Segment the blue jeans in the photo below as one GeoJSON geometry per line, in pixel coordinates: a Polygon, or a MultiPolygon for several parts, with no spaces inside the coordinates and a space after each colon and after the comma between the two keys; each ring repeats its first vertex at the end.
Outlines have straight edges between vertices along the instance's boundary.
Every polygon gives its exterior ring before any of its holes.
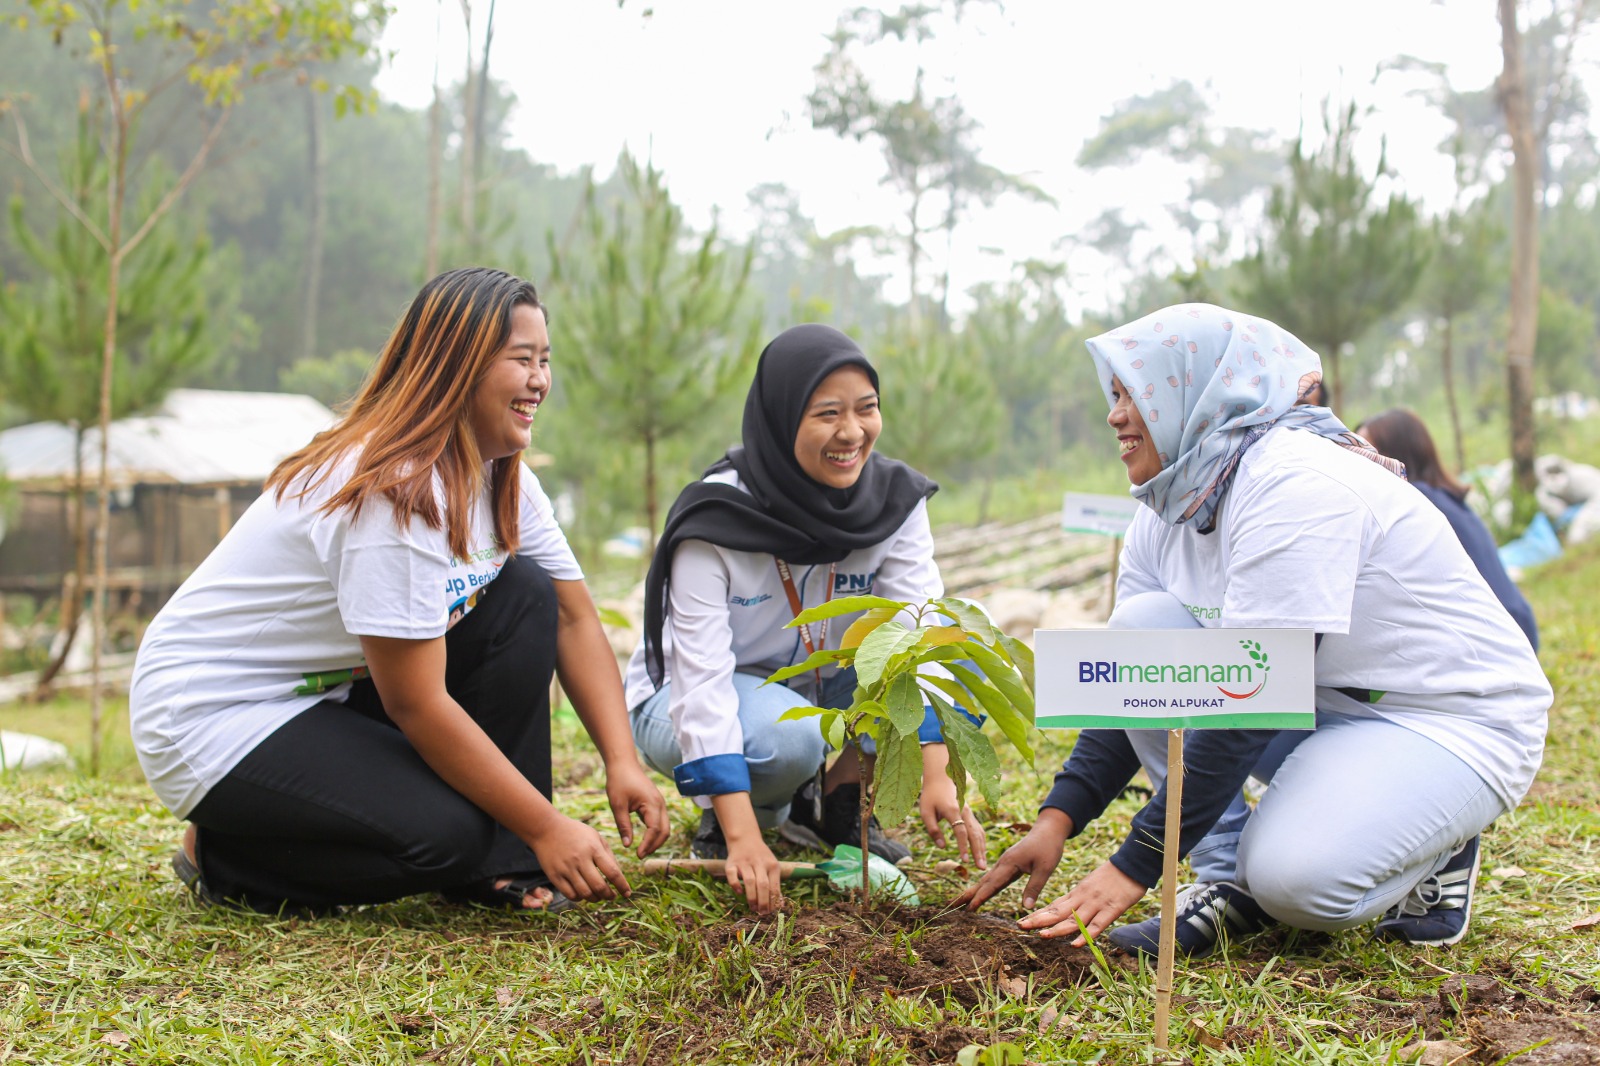
{"type": "MultiPolygon", "coordinates": [[[[812,704],[803,694],[780,684],[764,685],[764,677],[735,672],[730,680],[739,698],[738,716],[744,740],[744,753],[751,779],[751,800],[759,825],[768,829],[786,820],[793,792],[817,774],[827,750],[816,718],[778,722],[778,718],[789,709],[812,704]]],[[[669,778],[683,760],[669,714],[671,681],[632,710],[630,717],[635,742],[646,765],[669,778]]],[[[847,669],[822,682],[822,707],[848,707],[855,685],[854,669],[847,669]]]]}
{"type": "MultiPolygon", "coordinates": [[[[1196,880],[1234,882],[1247,890],[1271,916],[1298,928],[1334,931],[1362,925],[1403,900],[1417,883],[1440,869],[1452,853],[1505,811],[1501,799],[1464,761],[1436,742],[1385,719],[1319,714],[1315,731],[1282,731],[1254,768],[1255,775],[1273,783],[1253,812],[1238,796],[1189,857],[1196,880]]],[[[1120,602],[1108,624],[1113,628],[1179,629],[1199,625],[1187,608],[1167,592],[1148,592],[1120,602]]],[[[1166,731],[1128,730],[1128,736],[1157,790],[1165,783],[1166,731]]]]}

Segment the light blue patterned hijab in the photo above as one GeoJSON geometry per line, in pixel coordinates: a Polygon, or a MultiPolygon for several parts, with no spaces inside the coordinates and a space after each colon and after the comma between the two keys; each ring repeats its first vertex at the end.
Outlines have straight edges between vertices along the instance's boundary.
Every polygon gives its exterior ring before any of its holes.
{"type": "Polygon", "coordinates": [[[1319,355],[1287,331],[1270,322],[1208,304],[1184,304],[1168,307],[1087,341],[1110,405],[1113,375],[1121,381],[1142,416],[1162,464],[1162,472],[1130,492],[1172,526],[1191,522],[1200,533],[1213,531],[1216,511],[1246,450],[1276,425],[1311,431],[1380,464],[1403,478],[1403,466],[1381,456],[1324,406],[1297,405],[1322,379],[1319,355]]]}

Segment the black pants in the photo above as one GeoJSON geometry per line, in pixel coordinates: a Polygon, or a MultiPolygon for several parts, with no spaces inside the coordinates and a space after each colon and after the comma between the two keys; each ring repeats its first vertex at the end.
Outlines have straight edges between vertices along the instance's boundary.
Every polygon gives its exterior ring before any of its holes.
{"type": "MultiPolygon", "coordinates": [[[[341,904],[374,903],[538,868],[536,857],[524,843],[442,780],[425,762],[385,712],[371,680],[356,682],[347,703],[323,701],[292,719],[260,743],[205,795],[188,817],[199,827],[197,857],[209,893],[272,914],[286,908],[317,911],[341,904]]],[[[534,561],[513,556],[479,597],[477,606],[447,633],[446,689],[511,761],[548,798],[551,794],[549,692],[555,661],[557,610],[554,585],[534,561]]]]}

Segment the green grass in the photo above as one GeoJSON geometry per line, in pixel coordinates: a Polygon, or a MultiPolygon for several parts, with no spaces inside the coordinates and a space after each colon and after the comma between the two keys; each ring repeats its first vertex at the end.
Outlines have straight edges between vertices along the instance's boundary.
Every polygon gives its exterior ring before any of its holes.
{"type": "MultiPolygon", "coordinates": [[[[787,914],[757,922],[716,882],[635,878],[635,899],[548,919],[454,909],[420,897],[309,923],[197,907],[165,865],[181,829],[145,787],[131,753],[122,705],[115,705],[100,779],[65,770],[0,776],[0,1063],[335,1063],[952,1062],[962,1045],[1015,1041],[1032,1062],[1151,1063],[1151,969],[1017,936],[1004,920],[1019,914],[1016,886],[990,906],[996,920],[954,921],[939,912],[961,882],[932,868],[938,855],[919,830],[909,830],[925,907],[914,914],[859,914],[821,887],[798,888],[787,914]]],[[[1526,587],[1544,628],[1544,661],[1558,694],[1544,770],[1527,803],[1489,830],[1472,935],[1452,950],[1370,943],[1361,929],[1332,937],[1269,933],[1217,959],[1179,965],[1173,1046],[1196,1063],[1391,1063],[1417,1037],[1454,1039],[1489,1063],[1583,1023],[1600,1046],[1587,987],[1596,985],[1600,932],[1573,932],[1571,923],[1600,907],[1600,581],[1600,545],[1589,546],[1531,576],[1526,587]],[[1523,1039],[1530,1017],[1550,1025],[1523,1039]]],[[[1067,740],[1048,735],[1036,771],[1008,760],[1003,806],[979,812],[991,829],[991,855],[1019,837],[1067,740]]],[[[569,713],[556,718],[561,806],[611,834],[593,758],[569,713]]],[[[84,756],[86,706],[65,698],[49,705],[0,707],[0,726],[64,739],[84,756]]],[[[1126,798],[1070,846],[1052,889],[1091,870],[1116,844],[1136,806],[1126,798]]],[[[687,801],[671,798],[677,832],[666,850],[683,855],[693,815],[687,801]]],[[[1510,1062],[1540,1062],[1538,1049],[1510,1062]]]]}

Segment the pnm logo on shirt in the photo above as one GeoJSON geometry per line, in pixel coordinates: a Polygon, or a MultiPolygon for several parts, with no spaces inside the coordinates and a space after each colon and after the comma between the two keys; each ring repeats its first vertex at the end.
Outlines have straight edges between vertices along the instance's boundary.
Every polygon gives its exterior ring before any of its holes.
{"type": "Polygon", "coordinates": [[[834,576],[834,593],[848,592],[852,594],[868,595],[872,593],[875,583],[876,571],[865,574],[849,574],[839,573],[834,576]]]}
{"type": "Polygon", "coordinates": [[[771,599],[771,594],[763,594],[753,597],[742,597],[735,595],[730,597],[730,603],[735,605],[744,606],[754,606],[771,599]]]}

